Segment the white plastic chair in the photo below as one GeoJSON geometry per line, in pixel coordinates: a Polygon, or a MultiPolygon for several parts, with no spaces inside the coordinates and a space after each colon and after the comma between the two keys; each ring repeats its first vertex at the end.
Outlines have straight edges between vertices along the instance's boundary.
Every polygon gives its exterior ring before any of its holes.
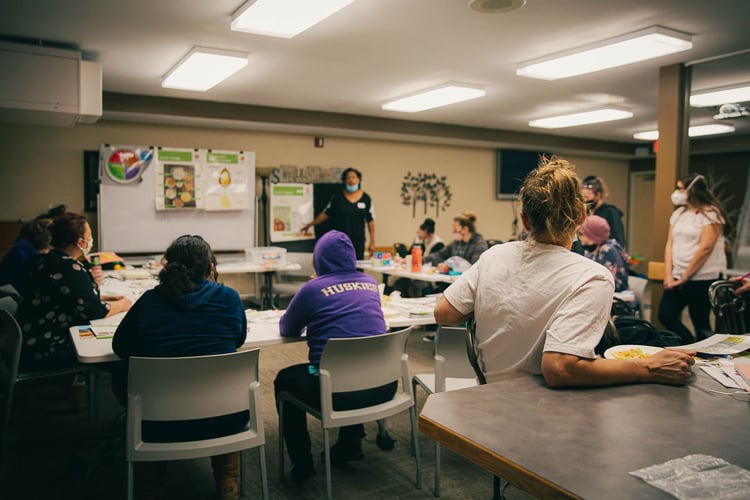
{"type": "Polygon", "coordinates": [[[275,273],[275,281],[272,287],[273,307],[279,307],[279,301],[281,297],[293,297],[296,293],[311,277],[314,273],[313,264],[313,253],[287,252],[286,257],[286,263],[296,263],[300,265],[300,269],[275,273]]]}
{"type": "MultiPolygon", "coordinates": [[[[268,498],[265,452],[265,441],[258,368],[259,348],[230,354],[169,358],[130,357],[129,364],[126,454],[128,465],[128,499],[133,500],[133,462],[189,459],[224,454],[257,447],[261,476],[263,499],[268,498]],[[141,429],[143,421],[175,421],[207,418],[230,414],[248,410],[250,418],[247,427],[240,432],[215,438],[177,442],[143,442],[141,429]]],[[[240,476],[241,491],[244,462],[241,455],[240,476]]]]}
{"type": "Polygon", "coordinates": [[[644,314],[643,303],[646,288],[648,284],[648,280],[637,276],[628,276],[628,283],[629,289],[633,291],[638,302],[637,308],[641,319],[646,319],[644,314]]]}
{"type": "MultiPolygon", "coordinates": [[[[420,373],[413,376],[412,381],[413,391],[416,395],[416,386],[422,387],[428,395],[441,392],[467,388],[479,385],[476,375],[467,355],[466,344],[466,335],[464,327],[452,327],[440,326],[435,334],[434,347],[434,373],[420,373]]],[[[435,467],[434,496],[440,497],[440,444],[435,441],[435,467]]]]}
{"type": "Polygon", "coordinates": [[[89,411],[89,417],[92,422],[96,422],[96,399],[95,395],[96,369],[92,366],[77,365],[67,368],[19,373],[19,363],[22,346],[22,333],[20,327],[12,315],[8,311],[0,309],[0,389],[5,396],[4,416],[1,439],[3,449],[7,444],[7,433],[11,416],[15,385],[20,382],[45,378],[49,378],[80,373],[87,375],[89,411]]]}
{"type": "Polygon", "coordinates": [[[332,500],[332,491],[329,429],[374,421],[406,410],[410,413],[412,439],[415,444],[416,488],[421,490],[421,467],[417,439],[417,425],[415,405],[409,375],[406,345],[412,326],[400,331],[373,336],[330,339],[326,344],[320,363],[321,410],[314,409],[285,391],[280,394],[277,403],[279,410],[279,474],[284,478],[284,441],[282,428],[284,404],[295,405],[321,421],[324,435],[324,450],[326,473],[327,498],[332,500]],[[382,386],[396,380],[402,381],[392,400],[377,405],[351,410],[333,410],[333,393],[356,391],[382,386]]]}

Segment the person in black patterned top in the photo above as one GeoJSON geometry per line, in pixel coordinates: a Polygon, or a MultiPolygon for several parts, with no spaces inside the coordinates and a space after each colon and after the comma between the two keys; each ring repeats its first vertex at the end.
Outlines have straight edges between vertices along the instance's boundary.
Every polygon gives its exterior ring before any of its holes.
{"type": "Polygon", "coordinates": [[[69,333],[70,326],[89,324],[91,320],[113,315],[129,309],[132,303],[128,298],[117,296],[101,296],[98,287],[86,258],[92,247],[93,241],[91,228],[83,215],[67,212],[55,219],[50,229],[52,250],[37,260],[30,271],[30,280],[22,298],[17,317],[23,336],[21,365],[24,370],[59,368],[74,365],[76,361],[69,333]]]}

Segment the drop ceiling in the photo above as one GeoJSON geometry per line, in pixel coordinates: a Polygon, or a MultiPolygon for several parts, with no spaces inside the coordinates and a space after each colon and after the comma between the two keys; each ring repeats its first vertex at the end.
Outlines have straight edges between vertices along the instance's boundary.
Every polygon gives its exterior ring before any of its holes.
{"type": "MultiPolygon", "coordinates": [[[[658,68],[677,63],[689,63],[695,91],[750,81],[750,31],[747,27],[750,4],[747,0],[660,0],[623,2],[608,0],[528,0],[525,6],[513,12],[490,14],[469,9],[467,0],[359,0],[291,40],[234,32],[229,29],[231,15],[245,0],[99,0],[63,2],[56,0],[4,0],[0,5],[0,38],[81,49],[85,58],[103,64],[105,100],[104,117],[127,118],[127,112],[107,110],[108,95],[146,96],[236,104],[379,119],[390,119],[528,134],[541,133],[527,125],[530,120],[552,115],[585,111],[601,105],[614,105],[631,110],[635,117],[614,122],[542,132],[554,136],[636,144],[632,133],[657,128],[658,68]],[[693,49],[686,52],[556,82],[517,77],[515,71],[521,63],[652,26],[661,26],[692,35],[693,49]],[[249,53],[249,65],[206,93],[163,89],[160,81],[167,71],[195,45],[249,53]],[[413,114],[403,114],[380,109],[384,102],[446,82],[459,82],[485,88],[487,97],[413,114]]],[[[691,126],[711,123],[716,110],[691,108],[691,126]]],[[[736,126],[735,135],[750,134],[750,117],[721,121],[736,126]]],[[[148,113],[138,113],[138,119],[148,119],[148,113]]]]}

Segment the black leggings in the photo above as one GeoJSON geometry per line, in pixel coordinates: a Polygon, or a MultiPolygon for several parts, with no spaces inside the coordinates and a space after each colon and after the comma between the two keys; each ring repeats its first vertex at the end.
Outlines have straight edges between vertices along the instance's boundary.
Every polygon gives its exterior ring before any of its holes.
{"type": "Polygon", "coordinates": [[[707,338],[714,334],[710,322],[710,314],[711,308],[708,293],[709,286],[716,280],[696,280],[687,282],[678,288],[665,290],[659,307],[658,316],[659,321],[664,324],[666,328],[680,335],[683,344],[687,344],[707,338]],[[687,305],[689,314],[695,330],[695,339],[690,331],[681,321],[682,312],[687,305]]]}

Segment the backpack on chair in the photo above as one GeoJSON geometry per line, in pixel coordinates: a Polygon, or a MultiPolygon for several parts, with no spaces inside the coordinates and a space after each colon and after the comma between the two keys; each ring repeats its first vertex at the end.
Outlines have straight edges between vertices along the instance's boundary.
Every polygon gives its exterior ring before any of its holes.
{"type": "Polygon", "coordinates": [[[648,321],[634,317],[628,316],[617,316],[606,329],[599,343],[595,349],[596,353],[601,355],[608,349],[616,345],[623,345],[627,344],[652,346],[659,347],[669,347],[681,345],[681,338],[677,333],[667,330],[659,330],[653,324],[648,321]]]}

